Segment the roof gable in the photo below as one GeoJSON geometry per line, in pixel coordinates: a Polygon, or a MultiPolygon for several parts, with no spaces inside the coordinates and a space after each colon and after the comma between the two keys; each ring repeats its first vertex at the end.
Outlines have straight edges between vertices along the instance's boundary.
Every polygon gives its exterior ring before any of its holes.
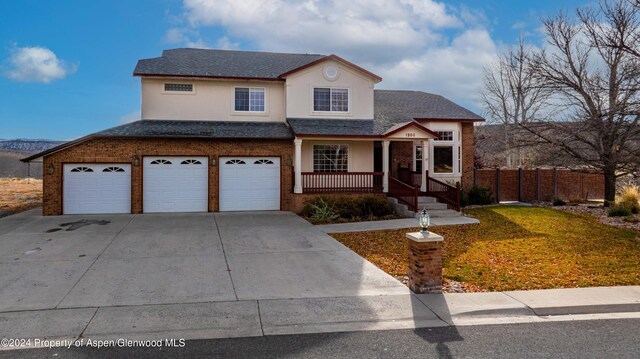
{"type": "Polygon", "coordinates": [[[281,74],[280,77],[285,78],[290,75],[311,67],[328,61],[334,61],[338,62],[363,74],[371,78],[376,82],[382,81],[381,77],[361,67],[338,56],[334,54],[332,54],[309,63],[281,74]]]}

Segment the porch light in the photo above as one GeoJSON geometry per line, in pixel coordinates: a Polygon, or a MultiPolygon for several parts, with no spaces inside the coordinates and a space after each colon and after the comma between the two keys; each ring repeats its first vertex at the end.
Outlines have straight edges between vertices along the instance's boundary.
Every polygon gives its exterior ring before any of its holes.
{"type": "Polygon", "coordinates": [[[53,174],[55,169],[53,165],[54,164],[50,164],[47,168],[48,175],[49,174],[53,174]]]}
{"type": "Polygon", "coordinates": [[[140,161],[138,156],[137,155],[133,157],[133,165],[135,166],[139,166],[139,161],[140,161]]]}
{"type": "Polygon", "coordinates": [[[211,165],[215,167],[217,165],[217,161],[216,158],[212,158],[211,161],[211,165]]]}
{"type": "Polygon", "coordinates": [[[423,209],[419,216],[419,223],[421,228],[420,233],[424,234],[428,234],[428,228],[430,225],[430,217],[426,209],[423,209]]]}

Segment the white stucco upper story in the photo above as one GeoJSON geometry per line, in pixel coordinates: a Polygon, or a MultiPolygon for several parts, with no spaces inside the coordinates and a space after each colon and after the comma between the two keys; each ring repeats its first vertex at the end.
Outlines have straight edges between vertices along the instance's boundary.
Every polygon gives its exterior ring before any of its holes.
{"type": "Polygon", "coordinates": [[[142,119],[235,121],[283,121],[287,118],[372,119],[374,115],[374,91],[375,79],[337,61],[325,61],[286,76],[282,81],[241,80],[163,77],[142,77],[142,119]]]}

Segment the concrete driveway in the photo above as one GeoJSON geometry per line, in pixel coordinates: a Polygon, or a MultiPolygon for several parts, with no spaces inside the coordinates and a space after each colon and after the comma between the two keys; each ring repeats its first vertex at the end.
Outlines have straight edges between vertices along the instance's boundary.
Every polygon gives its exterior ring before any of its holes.
{"type": "Polygon", "coordinates": [[[290,212],[171,214],[120,215],[92,215],[44,217],[32,212],[0,219],[0,312],[73,308],[87,308],[167,304],[204,303],[252,300],[337,297],[408,294],[407,288],[312,225],[290,212]]]}

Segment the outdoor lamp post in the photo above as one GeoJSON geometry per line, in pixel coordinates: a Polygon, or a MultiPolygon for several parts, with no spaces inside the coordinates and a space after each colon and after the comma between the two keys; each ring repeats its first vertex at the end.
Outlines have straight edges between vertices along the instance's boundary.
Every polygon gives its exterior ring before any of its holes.
{"type": "Polygon", "coordinates": [[[430,224],[430,217],[426,209],[423,209],[419,216],[419,222],[421,229],[420,233],[424,234],[428,234],[428,228],[430,224]]]}

